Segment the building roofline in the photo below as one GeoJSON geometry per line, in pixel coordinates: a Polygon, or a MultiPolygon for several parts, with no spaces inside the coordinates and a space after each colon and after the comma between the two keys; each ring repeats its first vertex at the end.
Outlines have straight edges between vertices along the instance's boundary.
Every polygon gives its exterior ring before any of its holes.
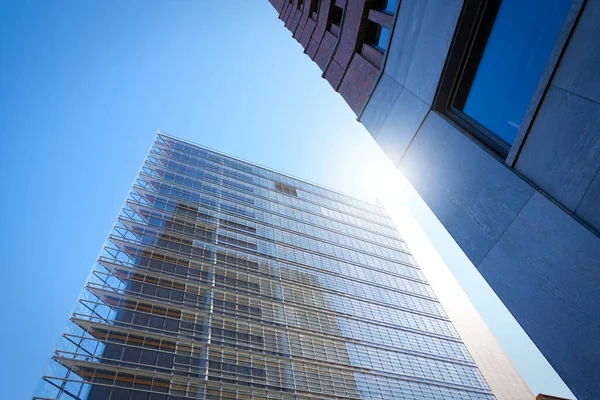
{"type": "Polygon", "coordinates": [[[387,211],[382,205],[376,204],[376,202],[371,202],[361,199],[338,190],[335,190],[299,177],[280,171],[265,166],[257,163],[242,159],[238,157],[211,148],[174,135],[160,130],[157,131],[157,136],[162,135],[194,146],[232,159],[276,173],[322,189],[331,192],[341,195],[368,205],[373,206],[385,211],[385,215],[388,216],[387,211]]]}

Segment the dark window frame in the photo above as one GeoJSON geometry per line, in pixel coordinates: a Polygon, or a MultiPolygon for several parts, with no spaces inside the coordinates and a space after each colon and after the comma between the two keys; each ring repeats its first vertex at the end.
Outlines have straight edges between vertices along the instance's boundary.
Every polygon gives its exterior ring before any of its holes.
{"type": "Polygon", "coordinates": [[[433,103],[433,108],[442,113],[456,124],[463,128],[469,135],[485,145],[485,146],[504,159],[508,156],[511,146],[495,134],[462,111],[476,74],[501,4],[501,0],[466,0],[462,9],[455,33],[433,103]]]}
{"type": "Polygon", "coordinates": [[[391,43],[392,29],[377,22],[367,19],[365,23],[364,32],[361,39],[361,42],[370,46],[377,50],[383,54],[385,54],[391,43]],[[388,31],[388,35],[389,35],[386,47],[380,47],[381,36],[384,29],[388,31]]]}
{"type": "MultiPolygon", "coordinates": [[[[313,14],[318,13],[319,4],[319,0],[307,0],[310,2],[309,7],[309,18],[312,18],[313,16],[313,14]]],[[[316,18],[313,18],[315,20],[316,22],[316,18]]]]}
{"type": "Polygon", "coordinates": [[[326,30],[331,32],[332,25],[336,25],[341,32],[341,28],[343,21],[344,12],[345,10],[335,4],[335,1],[332,1],[329,12],[327,16],[326,30]]]}

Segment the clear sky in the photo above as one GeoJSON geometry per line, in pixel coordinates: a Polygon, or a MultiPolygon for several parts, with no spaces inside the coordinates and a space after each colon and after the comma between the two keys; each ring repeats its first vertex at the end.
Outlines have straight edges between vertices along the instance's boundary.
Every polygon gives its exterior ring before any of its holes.
{"type": "Polygon", "coordinates": [[[384,155],[355,118],[350,109],[320,76],[321,70],[306,57],[279,20],[267,0],[209,1],[107,1],[57,1],[1,0],[0,5],[0,119],[3,144],[0,248],[3,257],[0,328],[0,399],[29,398],[42,373],[88,274],[158,129],[235,156],[276,169],[372,201],[376,198],[380,181],[371,175],[390,166],[384,155]]]}

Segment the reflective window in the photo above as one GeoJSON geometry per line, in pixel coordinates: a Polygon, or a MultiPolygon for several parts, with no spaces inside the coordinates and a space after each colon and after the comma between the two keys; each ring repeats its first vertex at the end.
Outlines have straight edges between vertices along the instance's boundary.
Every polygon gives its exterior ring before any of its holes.
{"type": "Polygon", "coordinates": [[[368,24],[366,34],[366,38],[365,42],[374,46],[378,48],[382,51],[385,51],[389,44],[391,33],[390,29],[372,21],[368,21],[368,24]]]}
{"type": "Polygon", "coordinates": [[[398,0],[384,0],[384,10],[392,14],[396,12],[397,4],[398,4],[398,0]]]}
{"type": "Polygon", "coordinates": [[[513,142],[536,88],[573,0],[503,0],[499,9],[464,106],[463,111],[480,123],[508,144],[513,142]]]}
{"type": "Polygon", "coordinates": [[[503,157],[507,155],[528,109],[572,4],[573,0],[466,0],[464,5],[434,104],[435,108],[445,114],[491,149],[503,157]]]}
{"type": "Polygon", "coordinates": [[[381,26],[379,32],[379,40],[378,38],[377,46],[381,48],[381,49],[385,49],[388,47],[391,34],[391,32],[388,28],[381,26]]]}
{"type": "MultiPolygon", "coordinates": [[[[81,399],[172,400],[207,398],[287,398],[303,391],[302,398],[349,398],[494,400],[492,394],[402,240],[382,210],[259,167],[243,168],[243,164],[173,140],[174,152],[157,153],[167,143],[160,138],[145,164],[92,273],[64,341],[69,347],[58,349],[52,362],[61,364],[58,376],[47,383],[52,390],[58,381],[81,399]]],[[[380,29],[371,46],[387,46],[389,31],[380,29]]]]}

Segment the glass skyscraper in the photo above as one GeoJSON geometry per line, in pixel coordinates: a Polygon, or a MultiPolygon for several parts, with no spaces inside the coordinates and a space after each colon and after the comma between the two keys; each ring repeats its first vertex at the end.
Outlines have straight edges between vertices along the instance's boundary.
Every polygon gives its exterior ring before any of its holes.
{"type": "Polygon", "coordinates": [[[254,399],[495,399],[489,388],[384,209],[335,192],[159,133],[155,140],[82,293],[35,398],[97,400],[254,399]]]}

